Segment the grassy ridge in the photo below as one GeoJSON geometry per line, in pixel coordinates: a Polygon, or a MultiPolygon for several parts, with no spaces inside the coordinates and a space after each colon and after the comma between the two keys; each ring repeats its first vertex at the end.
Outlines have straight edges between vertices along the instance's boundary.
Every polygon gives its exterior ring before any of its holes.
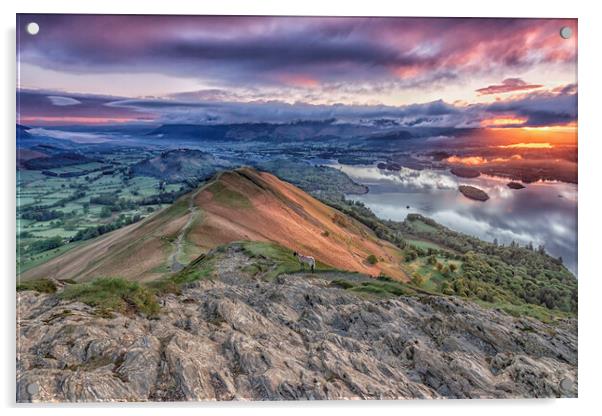
{"type": "MultiPolygon", "coordinates": [[[[245,241],[241,243],[244,251],[251,259],[255,260],[253,264],[247,267],[245,271],[249,272],[253,275],[261,274],[262,278],[266,280],[272,280],[282,273],[293,273],[305,271],[309,272],[309,267],[306,265],[302,265],[294,255],[292,250],[283,247],[277,244],[264,242],[245,241]]],[[[330,266],[316,260],[315,272],[336,270],[330,266]]]]}

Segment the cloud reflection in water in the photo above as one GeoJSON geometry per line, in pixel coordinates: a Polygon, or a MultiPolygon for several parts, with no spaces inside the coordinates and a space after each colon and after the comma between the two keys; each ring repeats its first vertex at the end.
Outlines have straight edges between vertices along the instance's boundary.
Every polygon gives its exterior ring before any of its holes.
{"type": "Polygon", "coordinates": [[[577,185],[558,182],[539,182],[526,185],[526,189],[512,190],[505,185],[510,181],[503,178],[484,176],[469,179],[456,177],[447,171],[426,169],[421,171],[404,168],[399,172],[383,171],[375,167],[336,165],[356,181],[369,186],[370,192],[364,195],[353,195],[348,198],[362,201],[381,218],[403,220],[408,213],[421,213],[454,230],[473,235],[491,242],[497,238],[500,243],[508,244],[513,240],[523,245],[532,242],[535,246],[543,244],[552,256],[562,256],[565,264],[573,273],[577,274],[577,185]],[[456,190],[460,184],[474,185],[488,193],[491,198],[485,202],[469,200],[456,190]]]}

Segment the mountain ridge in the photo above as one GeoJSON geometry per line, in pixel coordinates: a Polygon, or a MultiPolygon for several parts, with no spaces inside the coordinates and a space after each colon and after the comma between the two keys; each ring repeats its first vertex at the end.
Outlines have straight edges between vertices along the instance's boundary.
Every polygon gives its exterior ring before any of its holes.
{"type": "Polygon", "coordinates": [[[276,243],[290,250],[313,256],[319,261],[335,268],[354,271],[374,276],[385,274],[399,280],[410,280],[399,266],[402,256],[401,251],[391,243],[380,239],[366,225],[323,203],[296,187],[270,174],[244,167],[235,170],[222,172],[196,190],[182,197],[169,207],[137,223],[96,238],[22,274],[22,279],[43,278],[75,279],[79,281],[108,276],[119,276],[133,280],[156,280],[164,275],[175,250],[180,250],[175,255],[183,265],[213,248],[235,241],[246,240],[276,243]],[[376,264],[366,261],[373,254],[377,260],[376,264]]]}

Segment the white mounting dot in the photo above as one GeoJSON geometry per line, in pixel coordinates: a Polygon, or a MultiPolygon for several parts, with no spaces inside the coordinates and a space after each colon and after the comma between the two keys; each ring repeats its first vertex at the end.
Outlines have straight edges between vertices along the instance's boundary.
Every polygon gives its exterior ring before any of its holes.
{"type": "Polygon", "coordinates": [[[566,26],[560,29],[560,36],[564,39],[569,39],[572,35],[572,30],[570,27],[566,26]]]}
{"type": "Polygon", "coordinates": [[[37,383],[31,383],[27,385],[26,389],[29,394],[33,396],[34,395],[36,395],[39,391],[39,387],[37,383]]]}
{"type": "Polygon", "coordinates": [[[35,22],[31,22],[27,24],[26,29],[27,33],[31,35],[36,35],[38,34],[40,29],[39,25],[35,22]]]}

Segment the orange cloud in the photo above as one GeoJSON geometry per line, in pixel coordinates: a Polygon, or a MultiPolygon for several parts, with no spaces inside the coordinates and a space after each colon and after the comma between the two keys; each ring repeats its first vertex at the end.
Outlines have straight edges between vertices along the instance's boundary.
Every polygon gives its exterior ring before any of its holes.
{"type": "Polygon", "coordinates": [[[496,127],[511,126],[515,126],[523,124],[529,120],[525,117],[504,116],[484,120],[480,123],[484,127],[496,127]]]}
{"type": "Polygon", "coordinates": [[[503,148],[542,148],[546,149],[553,148],[553,147],[550,143],[544,142],[546,143],[519,143],[507,145],[502,145],[496,147],[503,148]]]}
{"type": "Polygon", "coordinates": [[[521,160],[522,156],[518,155],[514,155],[508,158],[497,157],[490,159],[485,158],[480,156],[469,156],[465,157],[457,156],[452,156],[446,159],[447,162],[452,164],[475,165],[481,165],[489,163],[502,163],[511,161],[516,160],[521,160]]]}

